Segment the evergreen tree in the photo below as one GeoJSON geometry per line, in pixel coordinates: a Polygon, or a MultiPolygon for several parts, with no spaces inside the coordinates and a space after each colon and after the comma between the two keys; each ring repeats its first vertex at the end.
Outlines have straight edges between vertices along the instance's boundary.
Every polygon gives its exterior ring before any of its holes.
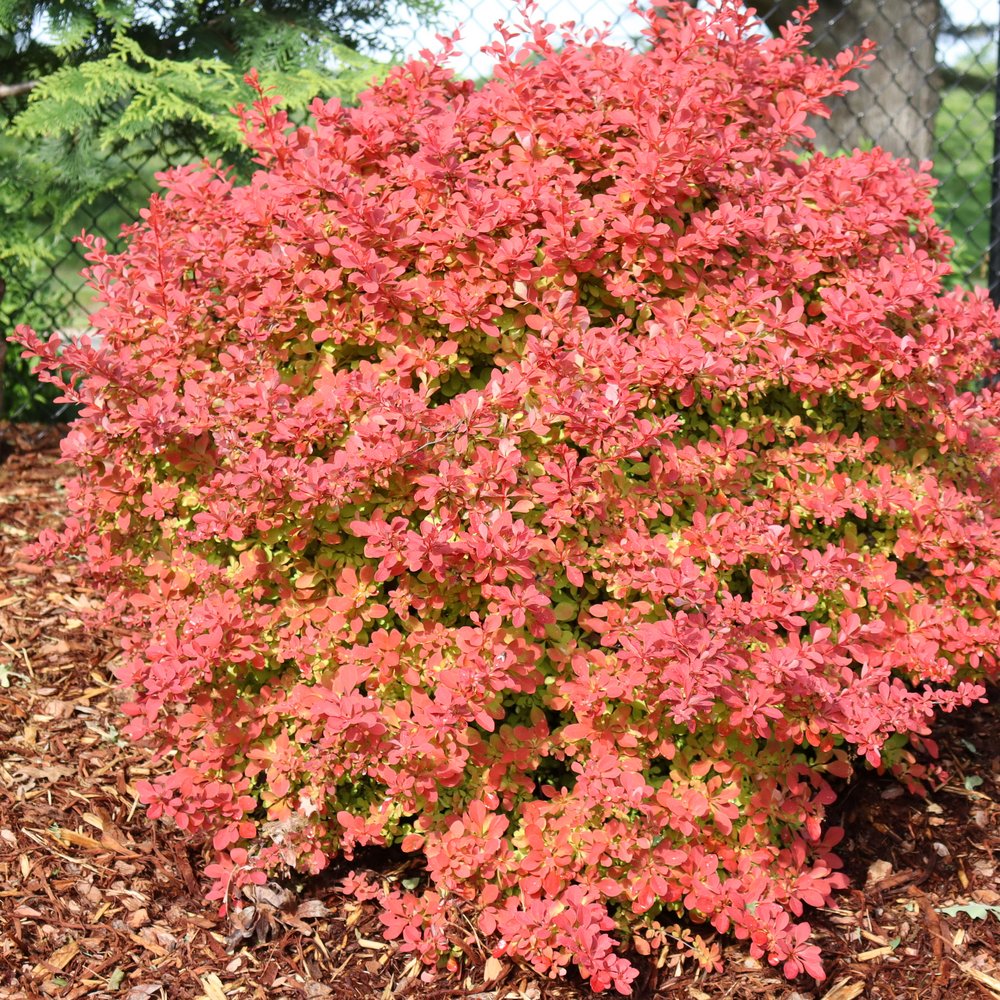
{"type": "Polygon", "coordinates": [[[3,365],[4,337],[16,322],[29,322],[43,329],[81,320],[70,318],[76,296],[73,274],[80,262],[68,239],[85,227],[114,239],[119,226],[134,219],[155,183],[153,173],[169,163],[220,157],[240,173],[250,170],[229,109],[252,96],[242,77],[253,67],[265,86],[275,86],[293,115],[302,115],[314,97],[350,99],[389,68],[365,53],[385,47],[386,30],[406,19],[433,20],[441,0],[402,0],[398,7],[379,0],[158,0],[134,3],[95,0],[0,0],[0,279],[6,278],[6,294],[0,303],[0,413],[22,408],[25,420],[45,414],[44,397],[19,360],[3,365]],[[58,281],[44,279],[59,264],[58,281]]]}

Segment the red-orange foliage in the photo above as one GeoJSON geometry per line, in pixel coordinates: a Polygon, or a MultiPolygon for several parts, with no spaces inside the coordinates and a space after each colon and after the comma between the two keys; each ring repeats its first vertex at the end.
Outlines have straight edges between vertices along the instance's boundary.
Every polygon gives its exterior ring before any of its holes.
{"type": "Polygon", "coordinates": [[[80,473],[69,488],[73,518],[38,551],[69,547],[108,588],[107,616],[132,630],[120,682],[131,689],[129,736],[158,741],[175,771],[141,788],[150,813],[215,837],[218,899],[282,866],[318,872],[334,852],[394,842],[425,855],[431,881],[418,893],[348,881],[352,892],[383,900],[387,934],[432,967],[454,950],[457,910],[473,911],[501,949],[555,975],[574,962],[596,987],[627,991],[636,971],[616,948],[636,933],[642,951],[681,939],[709,966],[719,950],[666,919],[677,911],[741,938],[787,973],[823,974],[806,924],[789,922],[843,883],[821,825],[833,775],[848,775],[852,751],[912,782],[922,775],[906,743],[920,744],[934,711],[981,698],[980,678],[995,671],[1000,590],[997,395],[969,390],[990,364],[1000,325],[984,293],[942,292],[949,241],[932,220],[931,179],[876,149],[837,159],[797,157],[806,119],[865,56],[845,53],[831,67],[802,54],[803,26],[766,41],[732,5],[708,13],[679,2],[648,22],[649,51],[635,55],[591,33],[554,51],[550,26],[500,32],[496,77],[477,93],[427,52],[366,94],[357,108],[316,104],[316,127],[294,129],[263,93],[243,121],[262,168],[243,188],[210,166],[172,170],[120,257],[90,242],[102,343],[65,349],[19,332],[47,369],[84,375],[65,395],[86,407],[63,448],[80,473]]]}

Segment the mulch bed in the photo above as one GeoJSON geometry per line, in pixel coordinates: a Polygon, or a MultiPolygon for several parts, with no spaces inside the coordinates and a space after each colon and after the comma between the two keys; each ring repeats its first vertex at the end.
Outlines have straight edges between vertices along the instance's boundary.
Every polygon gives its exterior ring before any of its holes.
{"type": "MultiPolygon", "coordinates": [[[[344,899],[330,875],[295,886],[268,885],[254,902],[254,923],[233,924],[203,900],[211,847],[143,816],[133,783],[149,776],[151,751],[122,738],[112,669],[119,653],[114,634],[87,634],[78,615],[99,598],[79,577],[77,562],[49,568],[25,563],[21,547],[65,516],[56,431],[39,437],[39,428],[19,428],[0,438],[0,1000],[41,997],[206,1000],[266,998],[473,998],[477,1000],[568,1000],[592,996],[584,982],[549,980],[489,958],[488,945],[468,953],[457,972],[428,984],[419,980],[420,964],[381,938],[375,908],[344,899]]],[[[845,788],[830,817],[848,830],[840,851],[853,882],[833,908],[809,914],[831,975],[823,984],[804,977],[791,984],[730,940],[723,974],[705,976],[688,965],[671,967],[665,954],[633,959],[644,971],[636,997],[750,1000],[943,1000],[1000,997],[1000,691],[991,704],[942,718],[935,734],[950,778],[926,800],[910,795],[888,778],[864,772],[845,788]]],[[[407,862],[388,852],[370,851],[350,866],[390,880],[403,877],[407,862]]]]}

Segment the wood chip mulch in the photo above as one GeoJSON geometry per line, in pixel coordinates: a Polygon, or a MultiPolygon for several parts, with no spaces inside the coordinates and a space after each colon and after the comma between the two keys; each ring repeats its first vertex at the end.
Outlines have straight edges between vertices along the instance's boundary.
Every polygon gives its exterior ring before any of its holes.
{"type": "MultiPolygon", "coordinates": [[[[114,634],[88,634],[79,614],[100,599],[81,579],[77,562],[48,568],[26,562],[21,548],[65,515],[57,430],[0,427],[0,1000],[32,998],[144,1000],[266,1000],[285,997],[335,1000],[468,997],[472,1000],[579,1000],[593,995],[582,981],[552,981],[489,958],[489,944],[469,951],[457,971],[424,983],[418,963],[381,938],[375,910],[338,894],[336,873],[296,885],[268,884],[254,901],[253,923],[233,924],[203,899],[212,847],[144,817],[133,784],[151,773],[150,750],[123,738],[112,669],[119,652],[114,634]]],[[[889,778],[863,772],[843,790],[830,818],[848,829],[841,851],[853,886],[839,895],[835,908],[809,913],[831,975],[823,984],[804,977],[791,984],[729,940],[724,974],[704,976],[687,964],[671,965],[666,954],[632,958],[643,972],[634,996],[655,1000],[864,1000],[1000,1000],[1000,691],[990,704],[942,718],[936,732],[950,780],[926,800],[908,794],[889,778]]],[[[352,864],[388,881],[403,877],[408,863],[390,852],[370,852],[352,864]]]]}

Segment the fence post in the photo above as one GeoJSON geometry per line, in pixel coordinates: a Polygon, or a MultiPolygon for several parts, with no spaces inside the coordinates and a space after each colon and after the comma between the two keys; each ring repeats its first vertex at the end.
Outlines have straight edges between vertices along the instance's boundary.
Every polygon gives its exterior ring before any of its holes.
{"type": "Polygon", "coordinates": [[[988,288],[990,296],[995,306],[1000,307],[1000,11],[998,11],[998,39],[997,44],[998,64],[995,72],[994,95],[995,104],[992,121],[993,129],[993,140],[991,180],[990,231],[989,239],[988,288]]]}

